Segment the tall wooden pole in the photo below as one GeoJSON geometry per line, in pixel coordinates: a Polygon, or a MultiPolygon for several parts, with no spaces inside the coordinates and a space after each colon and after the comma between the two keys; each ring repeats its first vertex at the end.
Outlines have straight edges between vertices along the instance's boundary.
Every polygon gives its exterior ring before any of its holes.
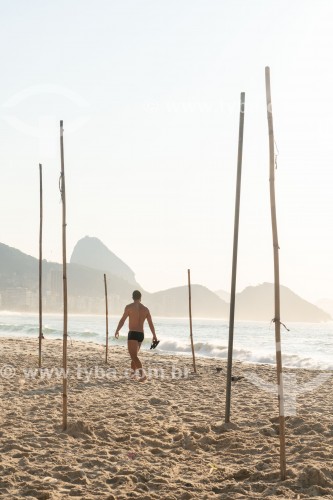
{"type": "Polygon", "coordinates": [[[61,161],[61,181],[60,185],[61,189],[62,207],[62,243],[63,265],[63,430],[67,430],[67,340],[68,336],[67,331],[68,322],[67,299],[67,270],[66,261],[67,263],[66,254],[66,199],[65,182],[64,159],[63,129],[63,122],[61,119],[60,124],[60,139],[61,161]]]}
{"type": "Polygon", "coordinates": [[[40,216],[39,239],[39,358],[38,365],[40,371],[42,362],[42,341],[43,337],[42,328],[42,236],[43,214],[43,196],[42,173],[42,166],[43,165],[39,164],[39,169],[40,191],[40,216]]]}
{"type": "Polygon", "coordinates": [[[273,244],[274,266],[274,286],[275,308],[275,314],[274,318],[275,328],[276,357],[278,393],[279,411],[279,427],[280,449],[280,464],[281,480],[286,480],[286,458],[285,435],[284,397],[283,384],[282,356],[281,352],[280,321],[280,293],[278,239],[275,194],[275,176],[274,172],[275,162],[274,142],[273,121],[271,96],[270,81],[270,68],[266,66],[265,71],[266,95],[267,113],[269,137],[269,171],[270,193],[271,213],[273,244]]]}
{"type": "Polygon", "coordinates": [[[107,287],[106,274],[104,274],[104,279],[105,297],[106,316],[106,346],[105,363],[109,362],[108,361],[108,338],[109,334],[108,327],[108,300],[107,287]]]}
{"type": "Polygon", "coordinates": [[[192,351],[193,365],[194,373],[196,373],[195,353],[193,341],[192,321],[192,315],[191,296],[191,286],[190,273],[190,269],[188,269],[188,284],[189,304],[189,317],[190,329],[191,347],[192,351]]]}
{"type": "Polygon", "coordinates": [[[245,93],[242,91],[240,98],[240,109],[239,130],[238,151],[237,170],[236,189],[235,206],[234,227],[233,250],[231,289],[229,323],[228,361],[227,366],[226,402],[225,417],[225,421],[226,423],[230,422],[231,402],[231,390],[232,372],[233,350],[234,323],[235,309],[236,280],[237,268],[238,241],[239,225],[240,201],[242,164],[243,144],[244,121],[245,107],[245,93]]]}

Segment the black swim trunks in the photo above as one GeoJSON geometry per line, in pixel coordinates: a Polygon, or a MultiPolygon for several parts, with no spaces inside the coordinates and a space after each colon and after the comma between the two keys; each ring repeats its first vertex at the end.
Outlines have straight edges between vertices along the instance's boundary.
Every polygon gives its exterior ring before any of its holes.
{"type": "Polygon", "coordinates": [[[133,331],[129,331],[128,334],[128,340],[135,340],[139,342],[139,343],[143,342],[144,338],[144,333],[142,332],[133,331]]]}

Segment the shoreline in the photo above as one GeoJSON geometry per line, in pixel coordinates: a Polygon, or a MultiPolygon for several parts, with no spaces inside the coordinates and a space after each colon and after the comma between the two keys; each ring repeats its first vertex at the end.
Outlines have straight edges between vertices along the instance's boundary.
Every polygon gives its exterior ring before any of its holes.
{"type": "MultiPolygon", "coordinates": [[[[333,478],[332,452],[333,445],[331,373],[298,368],[291,370],[286,423],[287,467],[287,481],[279,481],[279,452],[277,395],[271,392],[276,386],[276,371],[269,365],[249,365],[235,361],[233,373],[240,379],[232,385],[231,424],[224,425],[226,362],[219,359],[220,372],[216,371],[216,360],[205,358],[197,359],[198,375],[191,373],[191,359],[175,355],[168,356],[147,350],[140,353],[145,369],[165,368],[166,378],[151,376],[146,383],[134,382],[124,375],[130,361],[124,347],[110,347],[108,369],[104,363],[104,349],[99,344],[76,341],[68,342],[68,366],[73,369],[68,378],[68,430],[62,432],[62,381],[60,376],[29,377],[29,369],[38,365],[37,340],[25,338],[23,343],[11,338],[0,338],[1,361],[0,372],[4,376],[3,366],[13,366],[16,370],[12,377],[0,377],[0,394],[2,409],[0,416],[0,446],[1,462],[0,497],[6,499],[32,498],[57,500],[72,498],[122,500],[130,498],[184,500],[194,499],[267,498],[332,498],[333,478]],[[118,370],[110,378],[104,374],[111,368],[118,370]],[[173,368],[178,377],[170,377],[173,368]]],[[[62,367],[62,347],[59,340],[48,340],[43,350],[44,372],[54,374],[55,367],[62,367]]]]}
{"type": "MultiPolygon", "coordinates": [[[[146,343],[142,345],[140,353],[146,352],[160,356],[186,358],[192,363],[192,356],[190,343],[188,347],[188,351],[176,352],[164,350],[152,351],[146,347],[151,343],[145,338],[146,343]]],[[[322,372],[333,373],[332,368],[305,367],[293,366],[283,364],[283,371],[300,370],[304,370],[308,372],[322,372]]],[[[263,366],[276,370],[276,366],[275,362],[271,363],[257,361],[241,360],[233,358],[233,365],[239,363],[244,366],[249,365],[250,367],[263,366]]],[[[37,349],[38,336],[25,335],[15,336],[6,334],[2,335],[0,332],[0,339],[14,340],[21,342],[25,340],[35,341],[37,349]]],[[[86,340],[78,339],[72,339],[69,333],[68,336],[68,344],[75,342],[85,344],[92,344],[99,349],[105,349],[105,338],[103,341],[99,342],[93,339],[86,340]]],[[[196,359],[203,360],[210,360],[218,363],[227,364],[227,357],[211,356],[195,352],[196,359]]],[[[115,345],[113,336],[109,334],[109,350],[119,348],[127,350],[126,344],[115,345]]],[[[58,338],[46,338],[42,341],[44,342],[62,341],[62,337],[60,334],[58,338]]],[[[120,335],[120,339],[126,339],[126,335],[120,335]]],[[[272,355],[275,356],[275,351],[272,351],[272,355]]],[[[199,344],[203,342],[197,341],[199,344]]]]}
{"type": "MultiPolygon", "coordinates": [[[[155,350],[151,351],[147,347],[150,342],[146,338],[147,343],[141,347],[140,353],[149,353],[163,357],[175,357],[181,359],[187,359],[190,364],[192,364],[192,356],[190,344],[189,343],[188,351],[179,352],[155,350]]],[[[283,371],[293,371],[302,370],[313,373],[314,372],[318,372],[333,373],[332,368],[305,367],[291,366],[283,364],[283,371]]],[[[263,366],[271,369],[276,370],[276,364],[266,362],[241,360],[233,358],[233,366],[238,363],[246,367],[247,365],[250,367],[263,366]]],[[[36,349],[38,349],[38,336],[34,337],[30,335],[23,336],[3,335],[0,332],[0,346],[1,344],[1,340],[14,340],[20,342],[29,340],[36,343],[36,349]]],[[[100,343],[93,339],[86,340],[78,339],[72,339],[69,333],[68,335],[68,344],[70,347],[70,343],[80,343],[89,345],[93,345],[100,350],[105,350],[105,341],[100,343]]],[[[196,352],[195,354],[195,358],[203,361],[208,360],[227,365],[227,357],[210,356],[196,352]]],[[[109,336],[109,351],[113,349],[124,349],[127,354],[127,349],[126,345],[119,345],[111,344],[114,340],[112,336],[109,336]]],[[[61,335],[57,338],[44,338],[43,344],[45,347],[45,342],[58,342],[63,340],[61,335]]],[[[126,334],[120,337],[126,338],[126,334]]],[[[275,350],[271,353],[275,356],[275,350]]]]}

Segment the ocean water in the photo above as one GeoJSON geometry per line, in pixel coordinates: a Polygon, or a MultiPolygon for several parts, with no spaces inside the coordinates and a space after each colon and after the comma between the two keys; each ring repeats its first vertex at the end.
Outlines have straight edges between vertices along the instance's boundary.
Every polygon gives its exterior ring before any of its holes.
{"type": "MultiPolygon", "coordinates": [[[[286,331],[281,325],[283,364],[286,367],[300,367],[310,369],[325,369],[333,370],[333,322],[327,323],[291,323],[287,325],[290,331],[286,331]]],[[[233,360],[255,363],[275,364],[275,338],[274,325],[267,322],[243,322],[235,322],[233,360]]],[[[193,319],[193,336],[196,355],[219,359],[226,359],[228,348],[228,322],[223,320],[209,319],[193,319]]],[[[160,342],[156,351],[167,354],[191,355],[191,348],[188,318],[154,318],[155,329],[160,342]]],[[[68,332],[70,339],[105,344],[105,317],[93,315],[69,315],[68,322],[68,332]]],[[[0,312],[0,335],[13,338],[28,337],[37,339],[39,330],[37,314],[0,312]]],[[[46,339],[62,338],[62,315],[46,314],[43,317],[43,332],[46,339]]],[[[119,340],[114,340],[114,332],[120,318],[110,316],[109,321],[109,346],[118,345],[126,345],[128,327],[124,325],[119,340]]],[[[151,334],[147,325],[142,349],[150,349],[151,334]]]]}

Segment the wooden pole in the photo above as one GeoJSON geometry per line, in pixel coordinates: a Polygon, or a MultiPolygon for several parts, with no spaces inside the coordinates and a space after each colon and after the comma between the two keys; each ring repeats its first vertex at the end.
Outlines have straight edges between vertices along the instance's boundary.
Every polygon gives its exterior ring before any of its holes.
{"type": "Polygon", "coordinates": [[[60,186],[61,190],[62,206],[62,243],[63,265],[63,430],[67,430],[67,340],[68,336],[67,331],[68,320],[67,301],[67,288],[66,245],[66,199],[65,182],[64,159],[63,129],[63,122],[61,119],[60,124],[60,139],[61,161],[61,182],[60,186]]]}
{"type": "Polygon", "coordinates": [[[106,274],[104,274],[104,279],[105,297],[106,316],[106,346],[105,363],[109,362],[108,361],[108,338],[109,334],[108,327],[108,302],[107,287],[106,274]]]}
{"type": "Polygon", "coordinates": [[[270,192],[271,214],[273,244],[274,266],[274,282],[275,314],[274,319],[275,327],[276,359],[279,409],[279,427],[280,449],[280,464],[281,480],[286,480],[286,458],[285,435],[284,400],[283,381],[282,358],[281,350],[280,324],[280,293],[278,239],[275,194],[275,176],[274,171],[275,163],[274,142],[273,121],[270,82],[270,68],[266,66],[265,71],[266,95],[267,112],[269,139],[269,172],[270,192]]]}
{"type": "Polygon", "coordinates": [[[237,270],[238,239],[239,229],[240,198],[241,188],[242,159],[243,147],[244,118],[245,110],[245,93],[242,91],[240,102],[239,136],[238,145],[237,175],[236,184],[235,210],[234,223],[233,253],[231,287],[230,307],[229,320],[229,335],[228,352],[227,373],[226,396],[225,423],[230,422],[231,402],[231,390],[232,372],[233,350],[234,323],[235,311],[236,278],[237,270]]]}
{"type": "Polygon", "coordinates": [[[42,174],[42,166],[43,165],[39,164],[39,169],[40,191],[40,217],[39,240],[39,362],[38,360],[39,374],[41,369],[42,361],[42,341],[43,337],[42,328],[42,236],[43,214],[43,197],[42,174]]]}
{"type": "Polygon", "coordinates": [[[196,373],[195,353],[194,348],[193,340],[192,321],[192,317],[191,298],[191,286],[190,273],[190,269],[188,269],[188,282],[189,302],[189,317],[190,329],[191,347],[192,351],[193,365],[194,373],[196,373]]]}

